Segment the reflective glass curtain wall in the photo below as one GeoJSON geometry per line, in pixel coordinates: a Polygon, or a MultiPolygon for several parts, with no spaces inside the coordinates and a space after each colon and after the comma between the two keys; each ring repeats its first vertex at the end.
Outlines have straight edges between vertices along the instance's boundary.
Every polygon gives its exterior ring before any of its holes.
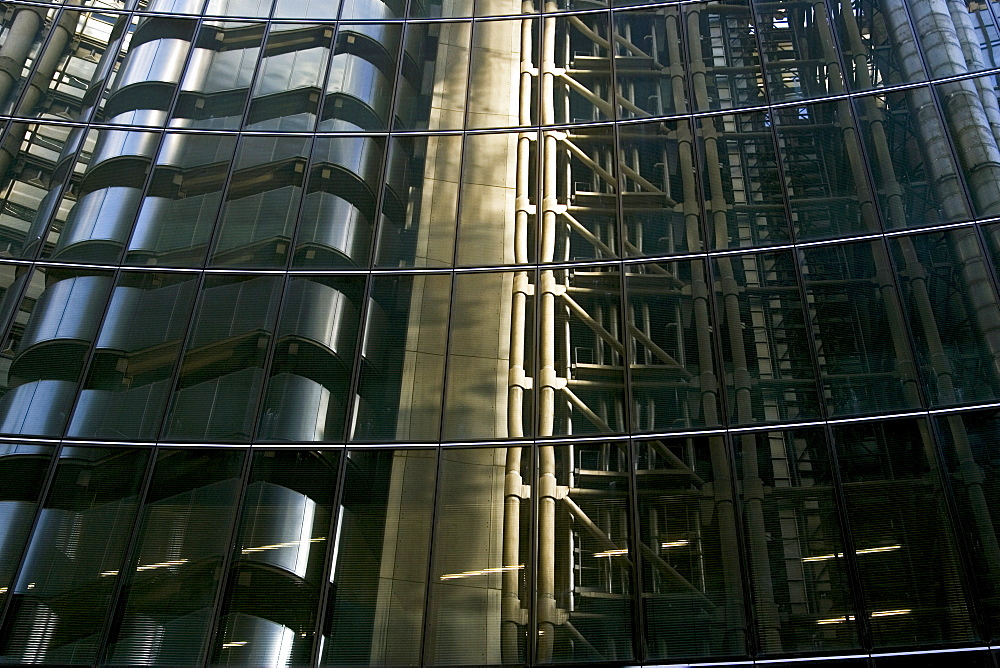
{"type": "Polygon", "coordinates": [[[0,3],[0,664],[242,666],[646,665],[730,661],[751,665],[792,658],[876,668],[953,661],[993,668],[1000,620],[1000,4],[987,0],[72,0],[0,3]]]}

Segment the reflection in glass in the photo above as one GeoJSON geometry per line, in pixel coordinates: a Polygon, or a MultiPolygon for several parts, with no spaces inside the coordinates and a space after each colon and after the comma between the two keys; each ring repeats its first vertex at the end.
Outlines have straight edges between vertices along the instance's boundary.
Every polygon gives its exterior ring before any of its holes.
{"type": "Polygon", "coordinates": [[[991,287],[987,263],[981,253],[975,227],[961,227],[949,231],[893,238],[889,243],[895,262],[904,307],[913,332],[916,354],[929,404],[934,406],[993,401],[1000,393],[1000,380],[996,363],[1000,356],[1000,344],[989,332],[1000,318],[996,292],[991,287]]]}
{"type": "MultiPolygon", "coordinates": [[[[271,441],[342,441],[344,437],[344,422],[356,346],[363,290],[363,284],[359,277],[296,277],[288,280],[272,366],[262,405],[258,438],[271,441]]],[[[370,304],[366,326],[376,338],[385,319],[378,304],[370,304]]],[[[376,351],[365,349],[366,356],[376,351]]]]}
{"type": "Polygon", "coordinates": [[[523,291],[524,273],[472,273],[455,275],[452,304],[442,439],[456,440],[516,437],[532,433],[531,391],[519,385],[510,385],[511,368],[520,366],[522,371],[531,369],[531,352],[533,345],[531,307],[517,312],[512,307],[516,288],[523,291]],[[517,354],[521,354],[521,364],[517,365],[517,354]],[[512,359],[512,350],[519,351],[512,359]],[[512,314],[520,312],[516,320],[512,314]],[[511,394],[518,398],[510,401],[511,394]]]}
{"type": "Polygon", "coordinates": [[[4,485],[0,493],[0,606],[4,603],[31,529],[42,488],[46,478],[54,448],[48,445],[20,444],[5,443],[0,446],[0,479],[4,479],[4,485]]]}
{"type": "MultiPolygon", "coordinates": [[[[630,192],[622,198],[634,205],[643,202],[648,206],[665,208],[671,204],[657,186],[637,174],[634,168],[643,169],[642,160],[633,150],[623,150],[616,162],[614,138],[611,128],[587,128],[564,132],[550,132],[543,135],[545,149],[542,156],[543,198],[556,198],[565,208],[554,206],[555,221],[551,220],[549,210],[543,211],[542,226],[543,245],[547,245],[548,234],[554,235],[552,257],[544,257],[548,249],[542,248],[542,261],[584,260],[619,256],[620,234],[617,222],[617,196],[621,187],[617,173],[619,169],[627,175],[639,177],[625,184],[630,192]],[[552,178],[553,166],[568,173],[565,185],[552,178]]],[[[650,144],[657,139],[655,135],[644,137],[650,144]]],[[[529,186],[527,194],[533,194],[529,186]]],[[[547,209],[552,205],[543,204],[547,209]]]]}
{"type": "Polygon", "coordinates": [[[704,156],[703,178],[704,186],[704,203],[709,221],[708,232],[715,248],[757,247],[787,243],[790,239],[789,218],[784,204],[781,175],[778,167],[770,116],[762,111],[720,116],[698,120],[697,124],[698,146],[704,156]]]}
{"type": "Polygon", "coordinates": [[[902,3],[895,0],[871,0],[867,2],[851,3],[839,2],[831,3],[833,22],[839,47],[846,69],[846,78],[850,87],[855,90],[864,90],[902,83],[925,80],[926,76],[909,22],[905,20],[905,10],[902,3]]]}
{"type": "Polygon", "coordinates": [[[516,19],[475,22],[473,33],[467,113],[467,127],[472,128],[512,127],[534,123],[535,105],[531,103],[533,92],[533,84],[519,95],[514,93],[522,84],[521,61],[536,62],[539,39],[538,20],[516,19]],[[510,91],[512,94],[497,94],[499,91],[510,91]]]}
{"type": "Polygon", "coordinates": [[[853,415],[920,407],[921,402],[913,357],[906,339],[906,325],[895,292],[887,258],[881,242],[861,242],[849,244],[812,248],[798,251],[814,338],[813,343],[819,364],[829,414],[834,416],[853,415]]]}
{"type": "Polygon", "coordinates": [[[630,660],[633,656],[631,595],[634,590],[634,547],[629,539],[629,466],[626,445],[610,443],[539,447],[539,519],[536,614],[538,659],[540,663],[575,663],[630,660]],[[559,487],[568,489],[568,495],[554,499],[551,475],[559,487]],[[562,555],[573,555],[568,563],[562,555]]]}
{"type": "Polygon", "coordinates": [[[841,76],[841,70],[825,3],[797,3],[786,7],[780,3],[761,6],[756,11],[756,31],[760,37],[764,74],[771,102],[775,103],[806,99],[844,92],[844,83],[841,76]]]}
{"type": "Polygon", "coordinates": [[[650,10],[640,10],[615,13],[614,26],[616,45],[614,63],[616,78],[618,113],[620,118],[634,118],[669,115],[687,110],[687,95],[683,61],[684,47],[681,38],[681,9],[677,6],[668,6],[650,10]]]}
{"type": "Polygon", "coordinates": [[[626,323],[630,362],[629,371],[632,391],[634,428],[643,431],[677,430],[701,426],[717,426],[722,422],[711,340],[711,333],[707,326],[709,315],[706,269],[703,260],[695,260],[629,265],[626,276],[627,306],[626,323]]]}
{"type": "Polygon", "coordinates": [[[666,660],[675,657],[706,657],[744,653],[745,630],[739,541],[733,503],[733,477],[723,437],[716,436],[679,439],[642,441],[636,444],[639,533],[643,588],[641,593],[646,625],[644,631],[649,658],[666,660]]]}
{"type": "Polygon", "coordinates": [[[716,306],[721,327],[723,358],[725,362],[727,392],[731,423],[738,424],[808,419],[820,416],[819,400],[810,348],[810,336],[804,320],[802,300],[796,285],[795,267],[791,251],[763,254],[748,254],[714,258],[712,264],[715,281],[716,306]]]}
{"type": "Polygon", "coordinates": [[[463,73],[468,71],[472,30],[471,22],[435,24],[433,33],[423,24],[409,24],[404,41],[404,65],[396,96],[396,130],[436,130],[461,129],[464,124],[467,96],[467,77],[463,73]],[[417,68],[417,72],[426,71],[435,72],[435,85],[425,87],[407,77],[408,61],[417,68]]]}
{"type": "Polygon", "coordinates": [[[853,235],[878,230],[878,221],[849,104],[846,100],[796,107],[775,108],[771,113],[776,125],[778,150],[794,233],[799,240],[853,235]]]}
{"type": "Polygon", "coordinates": [[[759,75],[761,64],[756,29],[747,0],[729,2],[692,3],[683,6],[686,33],[685,40],[688,50],[688,65],[692,74],[694,108],[701,111],[712,109],[730,109],[762,105],[766,102],[762,79],[759,75]]]}
{"type": "Polygon", "coordinates": [[[332,543],[328,537],[337,473],[338,455],[330,452],[280,450],[256,452],[253,457],[249,482],[246,487],[236,545],[239,551],[231,568],[219,626],[212,649],[213,661],[220,665],[269,666],[308,665],[315,634],[316,618],[327,550],[332,543]]]}
{"type": "Polygon", "coordinates": [[[859,130],[867,148],[882,218],[888,228],[914,227],[967,219],[970,215],[947,136],[935,108],[930,88],[920,87],[901,92],[855,98],[855,106],[860,122],[859,130]]]}
{"type": "Polygon", "coordinates": [[[196,276],[189,274],[161,274],[128,272],[119,277],[98,335],[93,360],[68,429],[70,436],[120,440],[154,440],[158,435],[170,389],[170,383],[182,346],[196,292],[196,276]]]}
{"type": "Polygon", "coordinates": [[[338,516],[335,561],[333,568],[323,636],[322,666],[342,665],[419,665],[435,489],[437,449],[429,448],[416,450],[391,450],[379,449],[350,451],[347,457],[344,489],[338,516]]]}
{"type": "Polygon", "coordinates": [[[341,25],[338,30],[335,53],[332,59],[326,85],[326,94],[319,129],[378,131],[388,128],[399,45],[402,28],[399,24],[366,24],[362,25],[341,25]]]}
{"type": "MultiPolygon", "coordinates": [[[[704,246],[696,180],[696,172],[691,128],[686,120],[631,125],[619,129],[619,170],[624,178],[621,200],[625,255],[630,256],[654,256],[702,250],[704,246]]],[[[614,212],[604,214],[614,219],[614,212]]]]}
{"type": "Polygon", "coordinates": [[[555,16],[554,36],[555,44],[546,48],[554,50],[556,74],[551,111],[544,108],[548,101],[544,100],[540,115],[542,123],[580,123],[612,119],[615,115],[615,89],[610,78],[610,56],[608,45],[611,38],[607,13],[597,12],[571,17],[555,16]]]}
{"type": "Polygon", "coordinates": [[[436,267],[449,266],[453,263],[463,138],[459,135],[440,135],[425,137],[398,136],[391,139],[389,149],[390,177],[384,191],[382,223],[380,227],[376,264],[381,267],[436,267]]]}
{"type": "MultiPolygon", "coordinates": [[[[11,301],[4,306],[4,317],[13,318],[1,358],[0,378],[6,391],[0,399],[0,433],[60,436],[72,407],[90,348],[97,334],[112,285],[111,273],[82,272],[59,268],[40,268],[33,271],[16,312],[11,301]]],[[[17,298],[17,291],[7,292],[9,301],[17,298]]]]}
{"type": "Polygon", "coordinates": [[[458,222],[458,265],[494,266],[515,263],[515,237],[526,232],[518,229],[519,220],[515,200],[518,195],[518,153],[519,143],[518,134],[468,134],[465,139],[460,196],[461,210],[458,222]]]}
{"type": "Polygon", "coordinates": [[[424,662],[435,665],[479,665],[524,663],[526,654],[524,621],[529,593],[527,575],[531,568],[529,532],[530,516],[527,500],[531,495],[531,463],[528,448],[445,448],[441,450],[433,545],[424,646],[424,662]]]}
{"type": "Polygon", "coordinates": [[[148,190],[142,202],[125,258],[126,263],[139,265],[200,266],[203,262],[222,201],[222,196],[236,144],[236,137],[220,135],[167,134],[163,140],[148,190]]]}
{"type": "Polygon", "coordinates": [[[860,649],[857,627],[852,609],[851,587],[846,564],[825,437],[820,428],[743,434],[733,439],[746,539],[745,544],[749,554],[758,632],[763,652],[769,654],[849,648],[860,649]]]}
{"type": "Polygon", "coordinates": [[[884,423],[865,423],[835,426],[833,430],[863,595],[875,647],[970,641],[974,634],[959,573],[959,564],[927,424],[922,420],[903,420],[884,423]]]}
{"type": "Polygon", "coordinates": [[[960,517],[959,528],[965,538],[964,542],[973,562],[972,574],[981,605],[981,612],[986,618],[987,638],[996,638],[1000,627],[1000,544],[997,539],[1000,502],[1000,479],[997,475],[1000,464],[1000,423],[995,409],[959,415],[946,415],[935,419],[946,464],[960,517]]]}
{"type": "Polygon", "coordinates": [[[260,389],[264,379],[264,365],[278,307],[281,280],[273,276],[236,276],[214,275],[206,278],[192,324],[171,409],[166,422],[165,435],[174,439],[246,442],[252,437],[260,389]]]}
{"type": "Polygon", "coordinates": [[[361,369],[357,414],[352,435],[353,440],[410,441],[435,440],[439,435],[451,278],[447,275],[374,277],[363,345],[364,362],[361,369]]]}
{"type": "MultiPolygon", "coordinates": [[[[557,338],[552,342],[552,350],[540,349],[540,375],[548,385],[539,395],[539,414],[544,430],[547,423],[552,425],[542,435],[601,434],[621,432],[625,426],[625,349],[622,317],[621,277],[617,267],[598,267],[551,271],[551,282],[545,271],[541,279],[542,287],[553,289],[554,313],[549,321],[545,300],[542,306],[542,329],[551,328],[557,338]],[[552,376],[546,378],[550,364],[552,376]]],[[[543,330],[539,335],[539,343],[544,345],[550,335],[543,330]]]]}
{"type": "MultiPolygon", "coordinates": [[[[315,268],[350,267],[367,267],[369,260],[373,225],[381,176],[384,143],[377,137],[317,137],[314,143],[306,197],[302,205],[294,262],[296,266],[315,268]]],[[[297,212],[289,213],[286,229],[290,230],[297,212]]],[[[404,160],[403,156],[393,155],[393,160],[404,160]]],[[[303,169],[302,164],[296,164],[293,169],[303,169]]],[[[296,184],[302,177],[294,176],[296,184]]],[[[250,188],[259,191],[259,185],[250,188]]]]}
{"type": "Polygon", "coordinates": [[[66,447],[61,451],[53,485],[34,528],[24,562],[13,588],[8,628],[0,651],[6,663],[91,664],[96,660],[103,626],[123,564],[139,503],[138,496],[150,451],[145,449],[123,449],[66,447]]]}
{"type": "Polygon", "coordinates": [[[141,511],[141,526],[126,573],[127,581],[119,611],[113,623],[109,639],[108,662],[113,665],[136,665],[171,666],[200,664],[211,634],[213,609],[223,564],[229,549],[245,453],[241,450],[221,449],[182,450],[160,449],[157,455],[152,479],[141,511]]]}
{"type": "Polygon", "coordinates": [[[303,179],[311,142],[306,137],[267,137],[251,136],[243,138],[233,163],[233,171],[220,220],[210,264],[216,266],[232,266],[250,268],[268,268],[283,267],[287,261],[293,231],[299,211],[303,179]]]}
{"type": "Polygon", "coordinates": [[[272,24],[264,48],[263,56],[257,70],[255,87],[247,114],[246,127],[252,130],[306,131],[314,128],[320,96],[320,88],[333,31],[329,25],[289,24],[272,24]]]}
{"type": "Polygon", "coordinates": [[[207,21],[201,25],[195,38],[191,59],[180,85],[180,92],[172,114],[170,126],[214,129],[237,129],[243,116],[264,36],[264,23],[207,21]]]}

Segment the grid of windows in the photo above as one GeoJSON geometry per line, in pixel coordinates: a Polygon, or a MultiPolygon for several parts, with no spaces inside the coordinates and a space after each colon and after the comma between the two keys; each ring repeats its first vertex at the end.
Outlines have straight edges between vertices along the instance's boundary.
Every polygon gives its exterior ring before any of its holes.
{"type": "Polygon", "coordinates": [[[988,666],[1000,626],[1000,5],[990,0],[693,0],[653,3],[582,0],[80,0],[72,3],[0,2],[0,507],[0,662],[96,665],[458,665],[629,664],[849,656],[860,665],[918,665],[901,650],[963,649],[962,660],[988,666]]]}

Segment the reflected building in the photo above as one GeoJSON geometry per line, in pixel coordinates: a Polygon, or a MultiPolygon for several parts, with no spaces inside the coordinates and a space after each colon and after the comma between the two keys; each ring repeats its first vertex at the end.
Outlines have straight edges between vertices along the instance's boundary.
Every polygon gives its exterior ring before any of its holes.
{"type": "Polygon", "coordinates": [[[876,668],[956,663],[993,668],[1000,629],[1000,32],[994,0],[341,0],[55,0],[0,3],[0,664],[107,666],[356,666],[769,664],[775,660],[876,668]]]}

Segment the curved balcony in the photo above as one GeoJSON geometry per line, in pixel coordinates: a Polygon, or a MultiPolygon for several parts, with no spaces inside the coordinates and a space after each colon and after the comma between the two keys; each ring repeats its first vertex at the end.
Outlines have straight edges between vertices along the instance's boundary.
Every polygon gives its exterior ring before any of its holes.
{"type": "Polygon", "coordinates": [[[119,285],[113,291],[96,345],[97,350],[116,350],[124,352],[138,351],[159,346],[167,342],[181,340],[187,325],[187,318],[194,295],[194,281],[188,281],[150,290],[119,285]]]}
{"type": "Polygon", "coordinates": [[[343,293],[333,287],[307,279],[295,278],[289,284],[281,326],[278,334],[279,338],[291,337],[315,343],[334,355],[343,363],[349,365],[356,345],[358,318],[358,307],[343,293]]]}
{"type": "Polygon", "coordinates": [[[56,437],[61,435],[65,422],[76,392],[77,384],[71,381],[61,380],[40,380],[21,385],[10,390],[0,398],[0,433],[56,437]]]}
{"type": "MultiPolygon", "coordinates": [[[[243,519],[241,555],[240,560],[264,564],[281,569],[299,578],[306,578],[310,557],[316,549],[322,554],[322,546],[317,546],[312,540],[317,507],[312,499],[294,490],[270,482],[258,481],[247,486],[244,507],[248,509],[243,519]]],[[[325,533],[326,526],[320,530],[325,533]]]]}
{"type": "Polygon", "coordinates": [[[316,190],[305,197],[297,241],[296,264],[303,266],[367,266],[371,243],[372,225],[369,219],[353,204],[334,194],[316,190]]]}
{"type": "MultiPolygon", "coordinates": [[[[300,665],[303,659],[295,649],[298,644],[296,634],[292,629],[279,623],[260,617],[239,613],[232,613],[226,619],[227,638],[253,638],[253,642],[233,645],[223,650],[226,665],[253,666],[275,666],[300,665]]],[[[303,646],[307,652],[310,644],[302,642],[303,646]]],[[[303,660],[308,661],[308,656],[303,660]]]]}
{"type": "Polygon", "coordinates": [[[53,283],[39,297],[26,326],[10,371],[11,378],[21,382],[46,378],[76,378],[89,344],[95,336],[100,324],[112,279],[108,276],[77,276],[53,283]]]}
{"type": "Polygon", "coordinates": [[[170,379],[165,379],[157,382],[117,392],[107,390],[87,389],[81,392],[67,431],[70,436],[114,440],[155,440],[159,431],[164,408],[170,388],[170,379]]]}
{"type": "Polygon", "coordinates": [[[346,405],[342,398],[334,394],[321,383],[297,374],[283,373],[274,376],[270,379],[261,417],[260,439],[270,441],[306,442],[336,440],[341,440],[346,405]]]}
{"type": "Polygon", "coordinates": [[[79,199],[70,212],[52,254],[53,259],[84,262],[99,262],[116,257],[127,242],[141,198],[141,189],[128,187],[110,187],[85,194],[79,199]]]}
{"type": "Polygon", "coordinates": [[[392,98],[392,83],[378,67],[370,61],[352,53],[338,53],[333,57],[327,87],[328,101],[325,108],[329,116],[354,122],[366,130],[377,130],[385,128],[388,120],[392,98]]]}

